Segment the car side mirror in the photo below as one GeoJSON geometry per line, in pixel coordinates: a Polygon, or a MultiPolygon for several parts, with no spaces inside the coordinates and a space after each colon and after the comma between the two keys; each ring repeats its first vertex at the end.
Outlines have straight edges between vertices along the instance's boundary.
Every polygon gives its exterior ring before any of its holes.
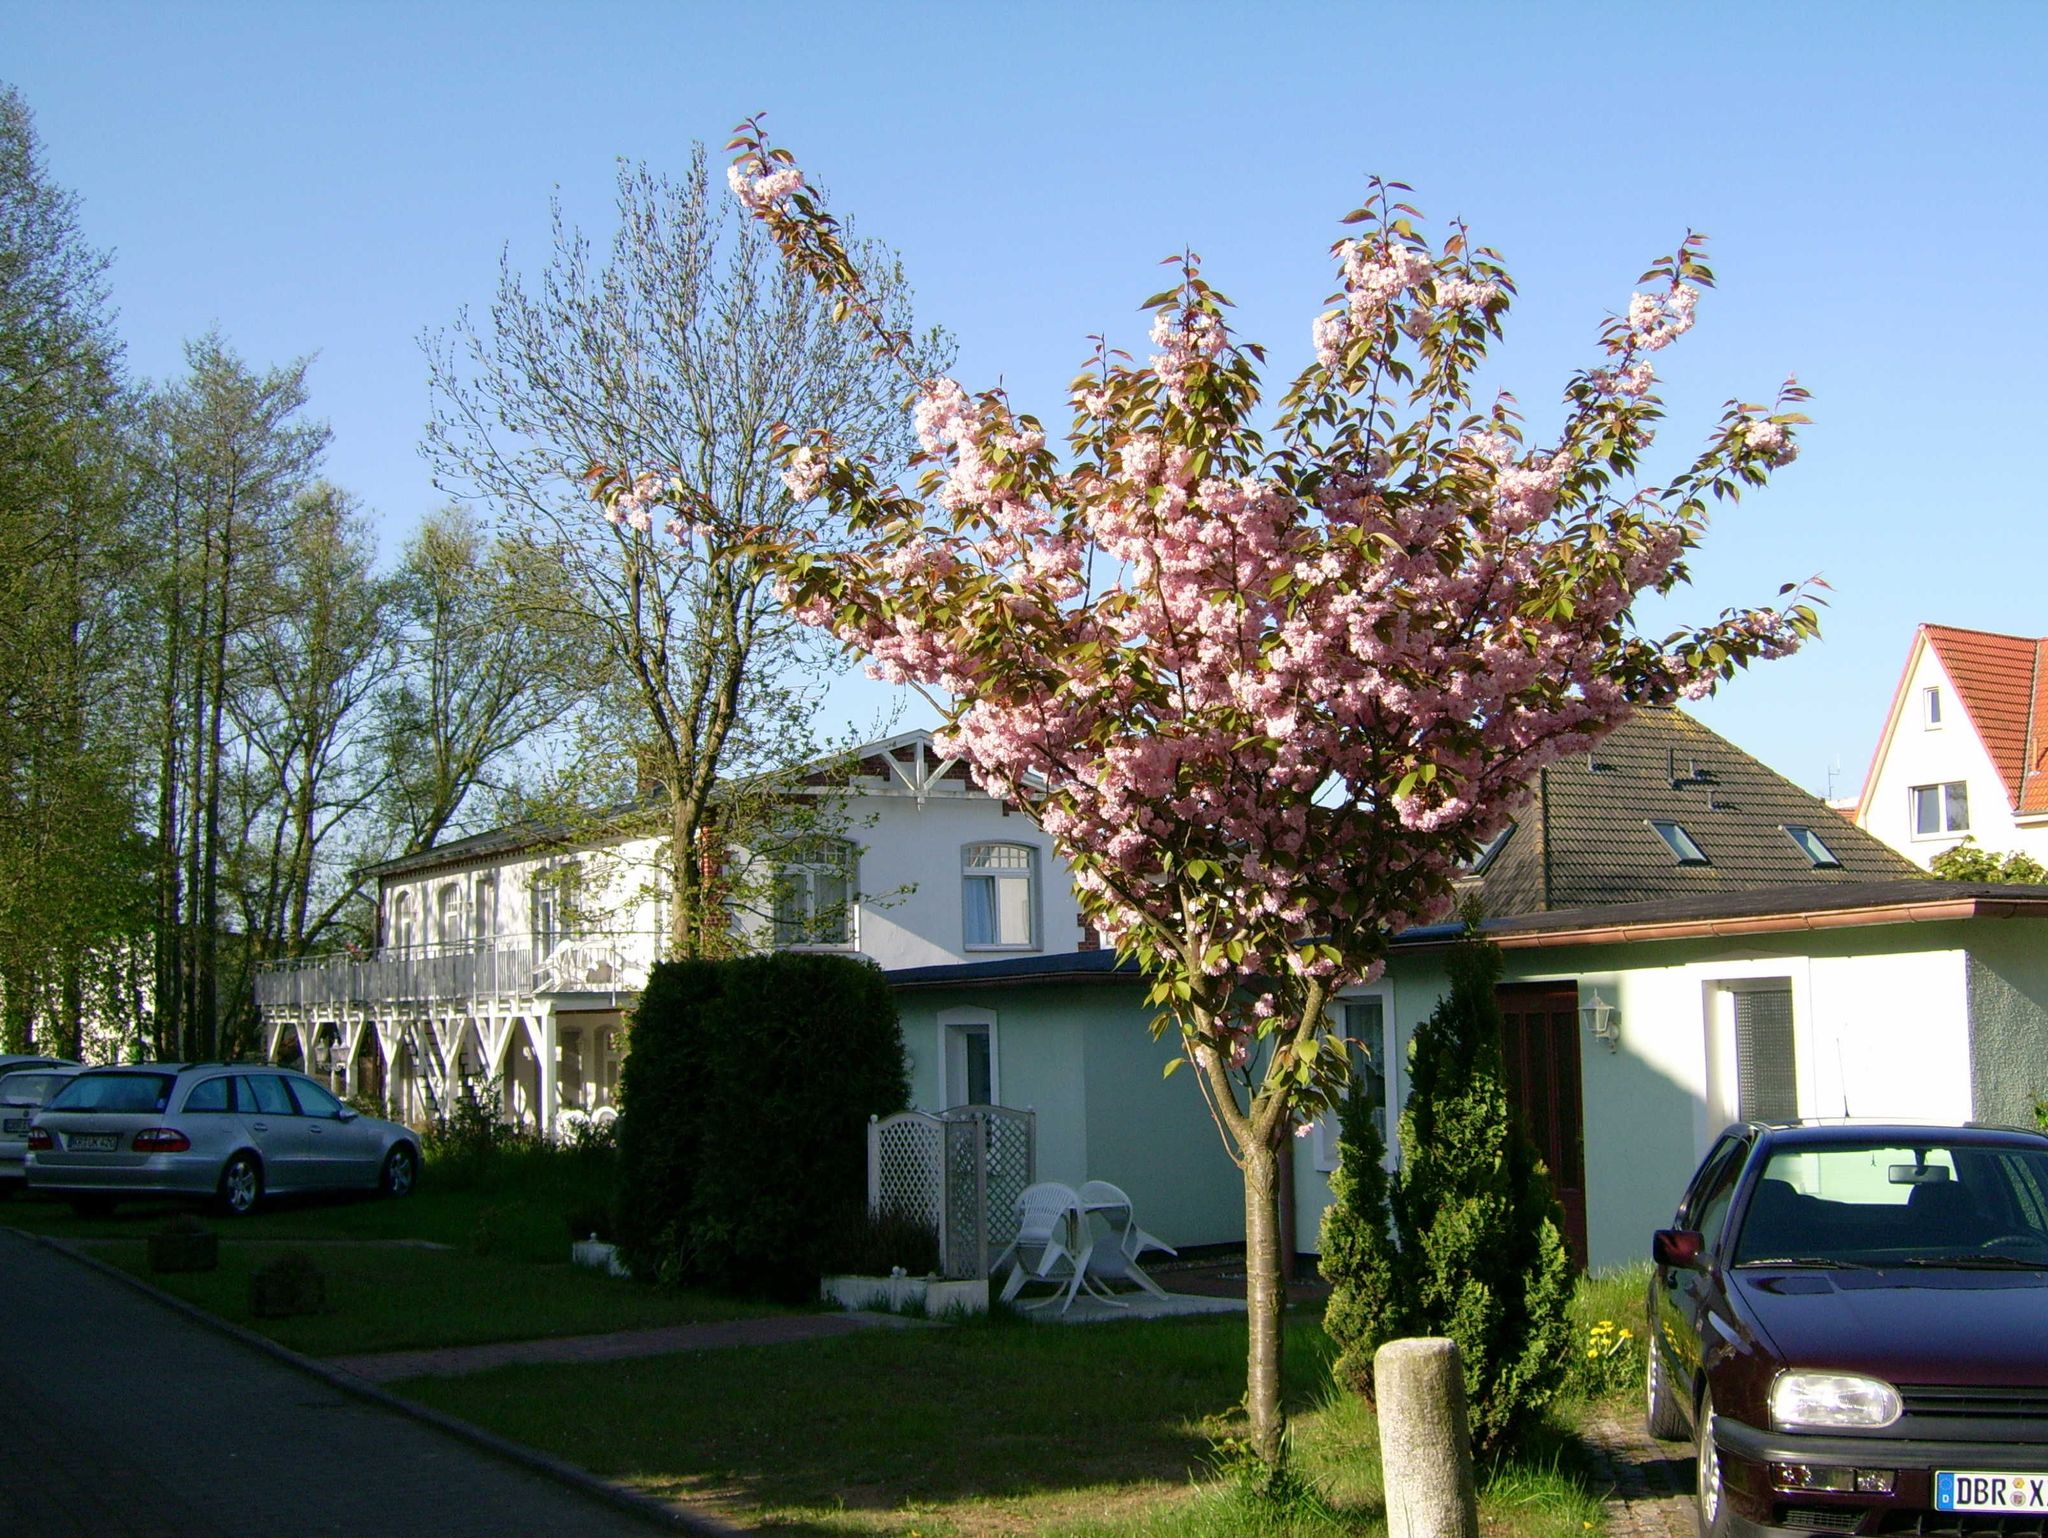
{"type": "Polygon", "coordinates": [[[1675,1229],[1657,1230],[1653,1237],[1652,1256],[1656,1266],[1668,1268],[1698,1268],[1704,1247],[1703,1235],[1697,1231],[1675,1229]]]}
{"type": "Polygon", "coordinates": [[[357,1119],[361,1114],[351,1107],[343,1106],[338,1115],[338,1120],[345,1123],[357,1119]]]}

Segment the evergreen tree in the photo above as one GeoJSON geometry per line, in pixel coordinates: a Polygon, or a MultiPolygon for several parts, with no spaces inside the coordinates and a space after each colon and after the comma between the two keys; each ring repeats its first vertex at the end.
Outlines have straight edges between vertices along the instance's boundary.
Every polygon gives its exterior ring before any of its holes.
{"type": "Polygon", "coordinates": [[[1371,1395],[1373,1354],[1378,1345],[1400,1333],[1396,1325],[1400,1296],[1395,1273],[1399,1256],[1392,1241],[1384,1142],[1362,1082],[1354,1075],[1348,1097],[1340,1107],[1339,1164],[1331,1176],[1331,1202],[1323,1214],[1320,1233],[1320,1269],[1332,1288],[1324,1313],[1324,1329],[1339,1349],[1331,1368],[1338,1382],[1355,1392],[1371,1395]]]}
{"type": "Polygon", "coordinates": [[[1325,1325],[1340,1350],[1335,1367],[1341,1381],[1369,1392],[1371,1354],[1388,1339],[1416,1335],[1448,1336],[1461,1350],[1475,1448],[1484,1455],[1510,1444],[1553,1400],[1566,1374],[1573,1268],[1562,1238],[1562,1217],[1542,1166],[1509,1115],[1494,987],[1501,966],[1494,946],[1467,939],[1449,956],[1450,992],[1418,1031],[1410,1050],[1409,1096],[1400,1121],[1402,1164],[1389,1192],[1379,1169],[1379,1140],[1367,1117],[1353,1116],[1347,1125],[1332,1212],[1325,1219],[1325,1271],[1335,1286],[1325,1325]],[[1399,1248],[1388,1243],[1388,1216],[1399,1248]]]}

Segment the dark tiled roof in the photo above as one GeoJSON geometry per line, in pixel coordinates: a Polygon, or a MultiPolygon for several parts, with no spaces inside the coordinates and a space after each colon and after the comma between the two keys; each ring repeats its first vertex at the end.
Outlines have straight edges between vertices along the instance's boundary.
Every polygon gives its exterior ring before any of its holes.
{"type": "Polygon", "coordinates": [[[986,961],[891,969],[884,974],[891,986],[900,987],[1028,982],[1134,980],[1142,976],[1134,961],[1120,961],[1115,950],[1099,949],[1049,955],[1006,957],[986,961]]]}
{"type": "Polygon", "coordinates": [[[1971,724],[2001,778],[2009,806],[2017,811],[2037,809],[2027,805],[2027,791],[2032,788],[2045,806],[2048,798],[2030,754],[2042,750],[2038,735],[2031,730],[2041,713],[2038,679],[2043,643],[2036,639],[1928,624],[1920,628],[1954,686],[1971,724]]]}
{"type": "Polygon", "coordinates": [[[1915,877],[1917,867],[1706,727],[1675,709],[1644,709],[1602,741],[1593,753],[1560,761],[1542,772],[1532,804],[1518,817],[1515,831],[1480,878],[1485,910],[1494,917],[1785,887],[1807,889],[1915,877]],[[1707,856],[1706,864],[1682,864],[1649,825],[1652,819],[1677,822],[1707,856]],[[1839,868],[1816,868],[1784,829],[1788,826],[1810,827],[1840,862],[1839,868]]]}

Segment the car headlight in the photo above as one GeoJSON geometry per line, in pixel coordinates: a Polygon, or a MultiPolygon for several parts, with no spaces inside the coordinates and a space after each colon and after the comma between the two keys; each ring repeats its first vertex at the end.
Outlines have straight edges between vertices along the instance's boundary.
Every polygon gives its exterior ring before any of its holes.
{"type": "Polygon", "coordinates": [[[1862,1375],[1796,1370],[1779,1373],[1770,1392],[1770,1416],[1775,1429],[1873,1429],[1887,1426],[1899,1418],[1903,1409],[1899,1393],[1888,1383],[1862,1375]]]}

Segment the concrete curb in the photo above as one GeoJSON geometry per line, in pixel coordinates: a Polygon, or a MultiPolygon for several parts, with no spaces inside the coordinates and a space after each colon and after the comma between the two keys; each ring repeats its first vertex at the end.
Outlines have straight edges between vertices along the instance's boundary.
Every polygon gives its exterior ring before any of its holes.
{"type": "Polygon", "coordinates": [[[407,1400],[198,1307],[121,1268],[87,1254],[56,1238],[17,1229],[8,1231],[128,1287],[164,1307],[227,1338],[257,1350],[346,1395],[394,1412],[465,1442],[508,1463],[572,1487],[665,1531],[699,1535],[703,1538],[741,1538],[742,1530],[709,1516],[645,1494],[431,1408],[407,1400]]]}

